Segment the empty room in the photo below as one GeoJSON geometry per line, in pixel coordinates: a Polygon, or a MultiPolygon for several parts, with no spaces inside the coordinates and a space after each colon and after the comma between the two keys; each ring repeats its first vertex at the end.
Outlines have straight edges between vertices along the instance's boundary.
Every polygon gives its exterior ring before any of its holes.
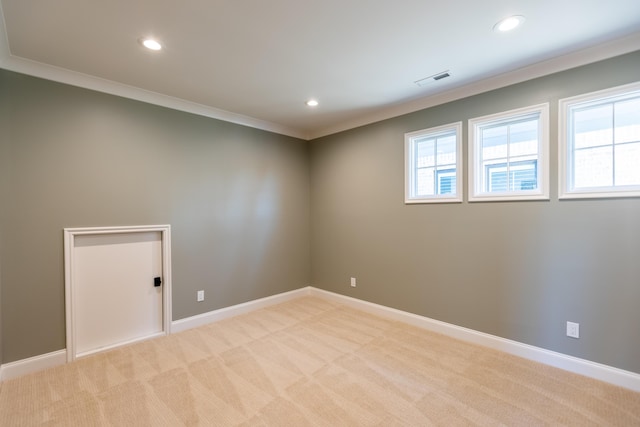
{"type": "Polygon", "coordinates": [[[640,425],[640,2],[631,0],[436,2],[422,0],[280,1],[85,2],[78,0],[0,0],[0,425],[227,426],[640,425]]]}

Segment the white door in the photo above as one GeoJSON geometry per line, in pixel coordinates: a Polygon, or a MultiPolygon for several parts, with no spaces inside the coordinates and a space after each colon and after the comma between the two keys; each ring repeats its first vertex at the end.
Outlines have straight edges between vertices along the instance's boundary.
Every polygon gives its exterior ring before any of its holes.
{"type": "Polygon", "coordinates": [[[158,285],[154,281],[163,280],[162,249],[162,234],[159,230],[116,234],[76,235],[73,244],[73,321],[75,325],[75,357],[83,356],[94,352],[154,336],[163,333],[163,284],[158,285]]]}

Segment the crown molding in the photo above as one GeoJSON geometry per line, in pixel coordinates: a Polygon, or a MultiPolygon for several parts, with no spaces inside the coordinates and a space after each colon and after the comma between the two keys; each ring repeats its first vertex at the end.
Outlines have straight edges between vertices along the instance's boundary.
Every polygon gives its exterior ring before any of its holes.
{"type": "Polygon", "coordinates": [[[484,79],[480,81],[432,95],[401,103],[379,110],[372,114],[342,123],[310,134],[310,139],[315,139],[373,123],[411,113],[446,103],[515,84],[607,59],[640,50],[640,31],[630,35],[611,41],[543,61],[509,72],[484,79]]]}
{"type": "Polygon", "coordinates": [[[0,68],[5,68],[4,65],[6,58],[10,57],[10,52],[8,43],[8,39],[2,6],[2,4],[0,1],[0,68]]]}
{"type": "Polygon", "coordinates": [[[595,62],[638,50],[640,43],[640,31],[618,39],[544,61],[437,94],[424,97],[390,106],[358,118],[315,131],[308,132],[236,113],[147,90],[15,56],[11,54],[2,7],[0,3],[0,68],[45,79],[144,102],[168,108],[237,124],[304,140],[311,140],[417,111],[503,87],[595,62]]]}
{"type": "Polygon", "coordinates": [[[249,127],[306,140],[308,139],[308,135],[295,129],[247,116],[216,108],[132,86],[50,65],[10,55],[0,60],[0,67],[11,71],[83,88],[118,96],[168,108],[220,120],[249,127]]]}
{"type": "Polygon", "coordinates": [[[201,104],[101,78],[35,61],[15,56],[11,54],[2,6],[0,3],[0,67],[7,70],[53,81],[144,102],[168,108],[211,118],[301,139],[308,140],[308,135],[300,130],[201,104]]]}

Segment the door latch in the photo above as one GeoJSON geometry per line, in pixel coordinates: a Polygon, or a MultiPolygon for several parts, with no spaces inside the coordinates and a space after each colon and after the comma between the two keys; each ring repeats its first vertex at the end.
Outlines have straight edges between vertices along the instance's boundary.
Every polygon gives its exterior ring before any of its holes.
{"type": "Polygon", "coordinates": [[[154,286],[157,287],[161,286],[162,282],[162,281],[161,277],[155,277],[154,280],[154,286]]]}

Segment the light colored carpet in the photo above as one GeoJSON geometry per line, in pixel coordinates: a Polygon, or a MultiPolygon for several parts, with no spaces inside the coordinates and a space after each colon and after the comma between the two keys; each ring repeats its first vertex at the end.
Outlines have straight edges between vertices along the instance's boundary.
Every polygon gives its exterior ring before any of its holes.
{"type": "Polygon", "coordinates": [[[640,426],[640,394],[631,391],[481,347],[461,342],[395,321],[388,320],[317,298],[305,297],[209,325],[88,357],[70,364],[4,382],[0,389],[0,425],[97,426],[350,426],[509,425],[597,425],[640,426]]]}

